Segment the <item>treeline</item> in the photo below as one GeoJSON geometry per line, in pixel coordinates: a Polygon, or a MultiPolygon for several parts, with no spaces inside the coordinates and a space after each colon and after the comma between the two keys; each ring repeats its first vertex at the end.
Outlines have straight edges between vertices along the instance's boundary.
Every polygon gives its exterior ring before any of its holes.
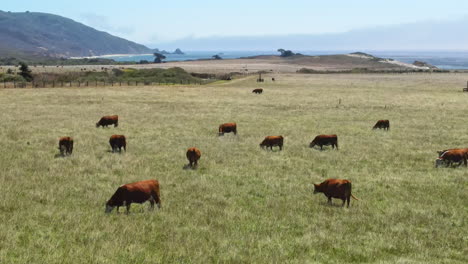
{"type": "Polygon", "coordinates": [[[129,82],[152,83],[201,83],[202,79],[192,75],[181,68],[177,67],[166,69],[133,69],[129,68],[121,69],[116,68],[99,72],[93,71],[67,72],[61,73],[31,73],[27,65],[23,63],[19,70],[14,72],[10,69],[5,73],[0,73],[0,82],[34,82],[38,83],[47,82],[49,83],[54,82],[58,83],[65,82],[79,82],[83,83],[88,82],[102,82],[106,83],[117,82],[129,82]]]}

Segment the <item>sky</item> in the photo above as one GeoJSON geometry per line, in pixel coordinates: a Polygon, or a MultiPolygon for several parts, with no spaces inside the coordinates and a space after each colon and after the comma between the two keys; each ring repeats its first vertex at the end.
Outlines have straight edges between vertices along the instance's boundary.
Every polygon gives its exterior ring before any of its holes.
{"type": "Polygon", "coordinates": [[[186,38],[194,38],[218,36],[254,36],[337,33],[383,26],[429,21],[433,22],[466,19],[468,15],[468,1],[464,0],[320,0],[290,0],[286,1],[268,0],[238,0],[234,1],[214,0],[199,0],[195,1],[181,0],[162,1],[158,0],[82,0],[78,1],[56,0],[23,0],[19,1],[2,1],[0,11],[22,12],[26,11],[51,13],[66,17],[111,34],[154,47],[158,44],[186,38]]]}

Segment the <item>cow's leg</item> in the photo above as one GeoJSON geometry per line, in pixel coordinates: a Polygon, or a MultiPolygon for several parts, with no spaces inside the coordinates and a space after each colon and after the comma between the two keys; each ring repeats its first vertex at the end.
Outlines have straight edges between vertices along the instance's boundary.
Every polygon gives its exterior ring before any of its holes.
{"type": "Polygon", "coordinates": [[[332,197],[327,197],[328,199],[328,204],[332,205],[332,197]]]}
{"type": "Polygon", "coordinates": [[[348,196],[347,199],[347,207],[349,208],[351,196],[348,196]]]}
{"type": "Polygon", "coordinates": [[[127,203],[126,206],[126,213],[129,214],[130,210],[131,203],[127,203]]]}
{"type": "Polygon", "coordinates": [[[283,145],[279,145],[281,151],[283,149],[283,145]]]}
{"type": "Polygon", "coordinates": [[[119,207],[118,205],[116,210],[118,214],[119,212],[119,210],[120,206],[119,207]]]}
{"type": "Polygon", "coordinates": [[[323,145],[320,145],[321,150],[323,150],[323,145]]]}
{"type": "Polygon", "coordinates": [[[346,200],[346,198],[342,199],[342,207],[344,207],[346,200]]]}
{"type": "Polygon", "coordinates": [[[154,210],[154,206],[155,202],[153,197],[151,195],[150,201],[149,199],[150,205],[150,210],[154,210]]]}

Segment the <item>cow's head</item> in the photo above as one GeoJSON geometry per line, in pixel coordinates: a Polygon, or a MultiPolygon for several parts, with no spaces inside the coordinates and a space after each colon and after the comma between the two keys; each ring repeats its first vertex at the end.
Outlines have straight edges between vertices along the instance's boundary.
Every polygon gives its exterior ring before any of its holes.
{"type": "Polygon", "coordinates": [[[442,165],[444,164],[444,160],[440,158],[437,158],[435,161],[435,167],[437,168],[442,165]]]}
{"type": "Polygon", "coordinates": [[[315,194],[319,192],[319,184],[314,184],[314,190],[313,194],[315,194]]]}
{"type": "Polygon", "coordinates": [[[105,213],[111,213],[115,206],[112,200],[109,200],[106,204],[105,213]]]}
{"type": "Polygon", "coordinates": [[[310,148],[313,148],[316,144],[313,140],[309,145],[310,148]]]}
{"type": "Polygon", "coordinates": [[[96,128],[98,128],[100,124],[98,123],[100,122],[96,123],[96,128]]]}
{"type": "Polygon", "coordinates": [[[263,142],[259,144],[260,148],[263,148],[261,149],[265,148],[266,144],[263,142]]]}

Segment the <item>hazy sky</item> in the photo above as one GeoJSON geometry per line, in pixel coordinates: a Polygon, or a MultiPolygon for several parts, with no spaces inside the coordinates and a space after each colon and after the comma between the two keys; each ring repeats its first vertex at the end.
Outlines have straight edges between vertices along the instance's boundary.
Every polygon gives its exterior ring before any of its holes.
{"type": "Polygon", "coordinates": [[[212,0],[164,0],[76,0],[72,1],[60,0],[12,0],[2,2],[0,8],[4,11],[21,12],[28,11],[52,13],[70,18],[100,30],[144,44],[155,44],[188,37],[270,35],[324,33],[344,32],[349,30],[424,21],[434,21],[458,19],[468,17],[468,0],[317,0],[290,0],[286,1],[266,0],[240,0],[234,1],[212,0]]]}

